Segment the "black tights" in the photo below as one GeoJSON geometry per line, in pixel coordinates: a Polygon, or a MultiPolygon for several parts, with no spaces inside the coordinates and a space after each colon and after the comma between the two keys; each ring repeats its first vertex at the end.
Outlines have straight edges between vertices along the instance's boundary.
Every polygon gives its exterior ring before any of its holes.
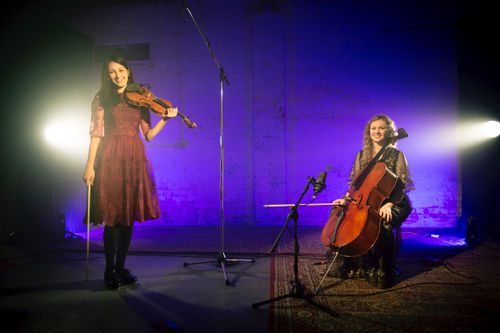
{"type": "Polygon", "coordinates": [[[395,239],[392,230],[386,230],[385,228],[381,228],[379,237],[376,243],[362,258],[364,262],[366,269],[374,268],[378,269],[388,276],[393,274],[393,270],[395,262],[395,239]]]}
{"type": "Polygon", "coordinates": [[[127,256],[132,236],[133,227],[131,226],[118,225],[113,227],[105,226],[103,235],[106,263],[105,274],[109,274],[113,272],[113,270],[118,272],[124,268],[126,256],[127,256]],[[116,263],[115,260],[115,253],[116,255],[116,263]]]}

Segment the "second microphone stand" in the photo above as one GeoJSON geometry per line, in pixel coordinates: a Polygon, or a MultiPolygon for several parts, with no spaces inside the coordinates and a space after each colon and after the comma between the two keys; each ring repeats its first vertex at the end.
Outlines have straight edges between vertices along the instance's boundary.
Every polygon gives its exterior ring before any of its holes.
{"type": "Polygon", "coordinates": [[[294,239],[294,279],[290,282],[292,286],[289,293],[256,303],[252,303],[252,307],[254,308],[284,299],[289,298],[295,298],[302,299],[321,310],[333,316],[338,317],[338,313],[323,305],[314,302],[311,296],[305,293],[304,288],[298,277],[298,264],[299,248],[297,232],[298,211],[297,208],[305,194],[308,190],[311,184],[315,184],[315,180],[314,177],[309,177],[307,185],[296,203],[291,208],[286,220],[285,227],[292,219],[294,222],[294,231],[293,235],[294,239]]]}
{"type": "Polygon", "coordinates": [[[226,286],[230,284],[226,270],[226,263],[235,264],[239,262],[255,262],[255,259],[240,259],[227,257],[224,251],[225,246],[224,243],[224,216],[224,151],[223,128],[224,121],[223,119],[224,111],[223,106],[224,98],[224,81],[229,85],[229,82],[223,68],[217,59],[206,36],[200,28],[193,15],[189,6],[186,1],[183,8],[190,16],[206,46],[213,60],[219,71],[220,89],[220,136],[219,140],[220,144],[220,227],[221,249],[216,260],[191,263],[183,263],[184,268],[189,265],[209,263],[209,262],[213,262],[221,266],[223,272],[226,286]]]}

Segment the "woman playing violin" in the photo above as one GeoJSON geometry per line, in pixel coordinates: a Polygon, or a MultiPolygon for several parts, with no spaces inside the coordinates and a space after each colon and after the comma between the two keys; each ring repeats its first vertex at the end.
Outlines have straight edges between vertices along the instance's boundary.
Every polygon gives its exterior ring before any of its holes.
{"type": "Polygon", "coordinates": [[[138,279],[124,266],[132,236],[133,225],[136,220],[140,222],[159,218],[160,214],[155,182],[152,169],[145,153],[145,147],[139,136],[139,131],[147,141],[151,141],[164,127],[168,119],[177,116],[177,108],[168,108],[160,120],[152,127],[150,114],[148,108],[133,106],[125,101],[124,92],[127,86],[133,82],[132,70],[125,60],[119,57],[111,56],[104,62],[101,77],[101,87],[93,99],[91,111],[90,145],[86,167],[83,176],[84,182],[92,187],[90,219],[93,224],[104,224],[104,243],[106,262],[104,277],[107,287],[113,290],[118,288],[123,284],[134,284],[138,279]]]}
{"type": "MultiPolygon", "coordinates": [[[[397,203],[388,201],[381,206],[379,214],[383,219],[379,237],[376,243],[367,253],[360,257],[354,258],[345,257],[339,273],[342,278],[367,278],[370,283],[381,288],[391,287],[394,283],[394,264],[396,253],[396,239],[394,233],[395,228],[399,228],[409,215],[412,209],[407,193],[415,187],[409,173],[407,161],[404,153],[397,149],[394,144],[390,144],[382,155],[379,161],[384,162],[387,168],[399,177],[405,185],[405,193],[403,199],[397,203]]],[[[396,130],[394,122],[387,115],[376,115],[369,120],[364,130],[362,150],[357,153],[350,175],[349,184],[358,174],[375,156],[386,143],[390,141],[393,134],[396,130]]],[[[332,204],[344,206],[349,199],[347,194],[346,197],[335,200],[332,204]]]]}

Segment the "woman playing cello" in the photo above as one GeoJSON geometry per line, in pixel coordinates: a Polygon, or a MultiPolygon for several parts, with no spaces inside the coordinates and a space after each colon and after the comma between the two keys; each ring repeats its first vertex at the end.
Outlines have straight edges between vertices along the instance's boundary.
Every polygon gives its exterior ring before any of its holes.
{"type": "MultiPolygon", "coordinates": [[[[385,163],[387,169],[399,177],[405,187],[405,192],[402,200],[396,203],[388,201],[381,206],[378,213],[383,218],[379,237],[373,247],[363,255],[358,257],[344,257],[344,262],[338,273],[342,278],[366,278],[373,285],[383,288],[391,287],[394,283],[394,265],[396,246],[396,239],[393,232],[404,222],[412,211],[411,203],[406,193],[415,188],[409,173],[407,161],[404,154],[400,150],[396,149],[395,144],[389,144],[378,161],[385,163]]],[[[349,184],[360,173],[378,153],[384,145],[390,141],[396,129],[394,122],[387,115],[376,115],[369,120],[364,130],[362,150],[357,153],[350,175],[349,184]]],[[[348,197],[335,200],[333,204],[339,206],[346,205],[348,197]]]]}

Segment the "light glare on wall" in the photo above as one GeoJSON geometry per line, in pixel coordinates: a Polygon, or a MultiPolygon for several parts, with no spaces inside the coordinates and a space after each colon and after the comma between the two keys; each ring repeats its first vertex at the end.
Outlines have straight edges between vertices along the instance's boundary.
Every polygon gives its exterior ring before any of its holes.
{"type": "Polygon", "coordinates": [[[77,115],[65,115],[53,118],[45,127],[43,131],[43,135],[45,140],[50,146],[63,153],[74,155],[81,155],[87,148],[89,140],[88,130],[89,126],[88,120],[83,117],[79,117],[77,115]]]}

